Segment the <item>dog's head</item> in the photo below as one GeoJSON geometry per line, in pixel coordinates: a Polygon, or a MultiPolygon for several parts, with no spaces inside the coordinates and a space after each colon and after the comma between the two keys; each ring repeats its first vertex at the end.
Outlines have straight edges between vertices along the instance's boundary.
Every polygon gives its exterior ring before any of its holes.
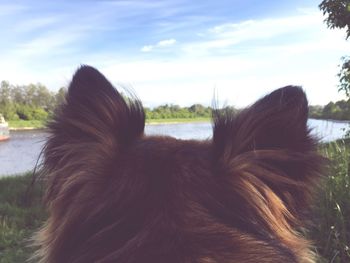
{"type": "Polygon", "coordinates": [[[307,125],[308,107],[306,96],[300,88],[290,86],[278,89],[237,114],[218,110],[213,112],[213,136],[211,140],[201,141],[192,140],[186,141],[164,136],[148,136],[144,134],[145,116],[139,100],[123,98],[107,79],[94,68],[83,66],[75,74],[67,92],[66,101],[56,112],[49,126],[50,136],[44,149],[44,165],[43,172],[47,181],[46,200],[50,218],[37,236],[40,248],[38,255],[43,262],[57,263],[66,262],[160,262],[164,263],[193,262],[312,262],[309,243],[296,232],[302,225],[301,220],[310,198],[310,193],[320,173],[323,160],[317,153],[315,141],[310,135],[307,125]]]}

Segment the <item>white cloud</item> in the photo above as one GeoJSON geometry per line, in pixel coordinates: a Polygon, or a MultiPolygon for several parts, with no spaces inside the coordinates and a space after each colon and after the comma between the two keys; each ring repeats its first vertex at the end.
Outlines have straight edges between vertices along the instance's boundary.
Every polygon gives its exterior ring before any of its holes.
{"type": "Polygon", "coordinates": [[[163,40],[159,42],[158,42],[156,46],[160,47],[164,47],[172,45],[176,43],[176,40],[174,39],[166,39],[168,40],[163,40]]]}
{"type": "Polygon", "coordinates": [[[151,50],[155,47],[151,45],[146,45],[148,46],[143,46],[141,49],[142,52],[148,52],[153,51],[151,50]]]}
{"type": "Polygon", "coordinates": [[[156,48],[162,48],[170,46],[175,44],[176,42],[176,40],[172,38],[173,39],[168,39],[159,41],[159,42],[154,45],[147,45],[142,47],[141,50],[143,52],[149,52],[155,49],[156,48]]]}

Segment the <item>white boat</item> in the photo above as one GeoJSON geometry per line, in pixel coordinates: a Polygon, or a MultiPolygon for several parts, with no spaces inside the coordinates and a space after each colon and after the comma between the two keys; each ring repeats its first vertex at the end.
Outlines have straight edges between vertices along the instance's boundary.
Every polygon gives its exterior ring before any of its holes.
{"type": "Polygon", "coordinates": [[[5,120],[3,116],[0,113],[0,141],[8,140],[10,137],[8,124],[5,120]]]}

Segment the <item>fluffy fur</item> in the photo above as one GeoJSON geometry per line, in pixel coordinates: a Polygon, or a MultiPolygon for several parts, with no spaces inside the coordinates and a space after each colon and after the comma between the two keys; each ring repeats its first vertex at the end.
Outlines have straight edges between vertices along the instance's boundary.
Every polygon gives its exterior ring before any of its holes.
{"type": "Polygon", "coordinates": [[[303,216],[308,207],[312,189],[321,173],[324,160],[316,151],[316,143],[307,126],[308,106],[306,97],[301,88],[290,86],[279,89],[264,97],[238,114],[216,109],[213,114],[213,139],[204,141],[182,140],[164,136],[144,136],[145,116],[141,102],[135,99],[125,100],[104,76],[92,67],[82,66],[74,75],[66,96],[66,103],[59,108],[49,126],[50,136],[44,149],[43,173],[47,181],[46,203],[50,217],[35,239],[39,248],[36,257],[40,262],[51,263],[72,262],[76,263],[103,262],[139,263],[144,262],[166,263],[285,262],[314,262],[309,243],[298,232],[303,226],[303,216]]]}

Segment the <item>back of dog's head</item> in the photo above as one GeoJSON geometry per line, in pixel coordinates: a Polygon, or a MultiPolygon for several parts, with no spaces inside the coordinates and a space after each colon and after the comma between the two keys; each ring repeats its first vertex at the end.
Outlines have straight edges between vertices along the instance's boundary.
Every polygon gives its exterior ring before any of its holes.
{"type": "Polygon", "coordinates": [[[307,207],[315,181],[319,176],[324,160],[317,154],[315,140],[311,137],[307,126],[308,106],[304,92],[300,88],[290,86],[278,89],[237,114],[223,110],[213,110],[213,136],[211,140],[201,141],[191,140],[187,141],[166,137],[144,135],[145,116],[140,101],[133,99],[124,99],[99,71],[84,65],[76,73],[69,87],[64,104],[58,109],[49,125],[50,136],[44,149],[44,164],[43,172],[47,181],[46,201],[50,218],[36,237],[39,248],[37,255],[42,262],[58,263],[65,262],[165,262],[214,262],[314,262],[309,247],[310,243],[295,231],[302,226],[303,213],[307,207]]]}

